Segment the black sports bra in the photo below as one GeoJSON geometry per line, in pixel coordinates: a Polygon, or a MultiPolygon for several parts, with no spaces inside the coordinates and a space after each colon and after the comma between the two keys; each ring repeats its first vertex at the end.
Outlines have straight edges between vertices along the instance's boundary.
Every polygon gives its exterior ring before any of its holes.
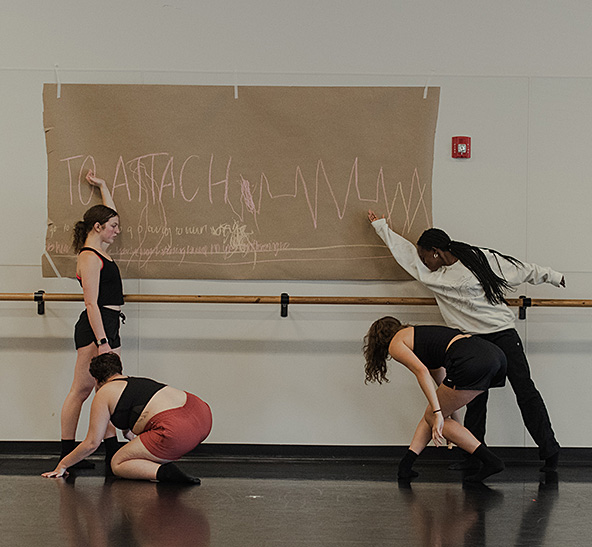
{"type": "Polygon", "coordinates": [[[444,366],[447,346],[454,337],[463,334],[460,330],[443,326],[414,326],[414,353],[428,369],[436,369],[444,366]]]}
{"type": "Polygon", "coordinates": [[[148,378],[136,377],[128,377],[126,378],[118,378],[110,381],[126,381],[127,385],[123,391],[111,417],[111,421],[116,428],[123,430],[132,429],[148,403],[156,393],[167,385],[148,378]]]}

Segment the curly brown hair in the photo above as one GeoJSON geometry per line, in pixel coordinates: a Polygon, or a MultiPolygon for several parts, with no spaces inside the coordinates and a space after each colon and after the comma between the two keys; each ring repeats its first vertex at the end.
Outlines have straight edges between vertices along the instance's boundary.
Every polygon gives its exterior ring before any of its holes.
{"type": "Polygon", "coordinates": [[[89,367],[90,374],[96,379],[99,384],[104,383],[107,379],[116,374],[122,374],[123,368],[119,355],[113,352],[109,352],[98,355],[92,358],[89,367]]]}
{"type": "Polygon", "coordinates": [[[386,360],[390,358],[389,351],[389,346],[391,341],[395,334],[408,326],[403,324],[397,319],[391,316],[385,316],[372,324],[368,332],[364,338],[364,346],[363,350],[365,359],[365,383],[374,382],[390,382],[386,376],[387,370],[386,360]]]}

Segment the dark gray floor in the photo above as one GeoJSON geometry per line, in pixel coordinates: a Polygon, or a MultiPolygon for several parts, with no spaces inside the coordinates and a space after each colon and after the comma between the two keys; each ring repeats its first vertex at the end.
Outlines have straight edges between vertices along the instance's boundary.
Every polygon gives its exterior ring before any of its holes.
{"type": "Polygon", "coordinates": [[[99,459],[95,470],[81,471],[67,479],[43,479],[39,474],[54,467],[52,458],[0,457],[0,546],[153,546],[272,547],[493,546],[588,546],[592,544],[592,466],[561,466],[557,474],[540,474],[536,466],[511,466],[482,485],[463,487],[460,472],[451,471],[441,464],[416,465],[421,477],[405,485],[394,480],[395,464],[327,462],[222,462],[185,460],[179,466],[203,479],[200,487],[175,487],[139,481],[107,480],[103,477],[104,467],[99,459]]]}

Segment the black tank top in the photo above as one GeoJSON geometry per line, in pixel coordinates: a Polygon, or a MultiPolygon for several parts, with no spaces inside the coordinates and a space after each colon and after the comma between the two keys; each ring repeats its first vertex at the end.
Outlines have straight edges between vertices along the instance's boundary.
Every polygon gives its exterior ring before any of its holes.
{"type": "Polygon", "coordinates": [[[444,366],[446,349],[451,340],[456,336],[463,333],[459,330],[443,326],[414,326],[414,353],[428,369],[436,369],[444,366]]]}
{"type": "MultiPolygon", "coordinates": [[[[87,247],[83,247],[80,252],[85,251],[92,251],[102,260],[102,266],[100,274],[98,299],[97,303],[99,307],[103,306],[114,305],[119,306],[124,304],[122,281],[119,269],[116,263],[112,260],[108,259],[93,248],[87,247]]],[[[77,274],[77,279],[82,287],[82,280],[77,274]]]]}
{"type": "Polygon", "coordinates": [[[167,385],[148,378],[136,377],[129,377],[115,379],[110,381],[126,381],[127,385],[122,393],[111,417],[111,421],[116,428],[123,430],[129,429],[131,430],[142,413],[144,409],[155,393],[167,386],[167,385]]]}

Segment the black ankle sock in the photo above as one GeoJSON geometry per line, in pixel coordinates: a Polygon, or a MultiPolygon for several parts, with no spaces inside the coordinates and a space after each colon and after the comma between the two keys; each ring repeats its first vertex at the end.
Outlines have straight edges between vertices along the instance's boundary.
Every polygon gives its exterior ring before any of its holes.
{"type": "Polygon", "coordinates": [[[541,472],[552,472],[557,470],[558,463],[559,457],[559,451],[545,459],[545,464],[540,469],[541,472]]]}
{"type": "Polygon", "coordinates": [[[461,461],[455,462],[449,465],[448,468],[450,470],[458,470],[462,471],[477,470],[481,467],[481,463],[478,458],[470,454],[466,454],[461,461]]]}
{"type": "Polygon", "coordinates": [[[199,485],[201,482],[199,478],[190,476],[185,473],[173,463],[169,462],[170,463],[163,464],[158,468],[156,477],[159,482],[164,482],[184,484],[190,484],[199,485]]]}
{"type": "MultiPolygon", "coordinates": [[[[61,439],[61,450],[60,461],[75,449],[78,443],[73,439],[61,439]]],[[[71,469],[95,469],[95,464],[85,459],[68,468],[71,469]]]]}
{"type": "Polygon", "coordinates": [[[406,453],[400,462],[398,468],[398,478],[408,479],[409,478],[414,478],[420,475],[411,468],[418,456],[418,455],[411,450],[409,448],[406,453]]]}
{"type": "Polygon", "coordinates": [[[111,467],[111,461],[113,457],[120,447],[119,442],[117,436],[112,436],[103,440],[105,451],[105,471],[107,476],[112,476],[113,474],[111,467]]]}
{"type": "Polygon", "coordinates": [[[479,459],[483,464],[481,469],[475,474],[465,477],[464,481],[471,482],[481,482],[486,478],[505,469],[503,461],[499,458],[484,445],[482,443],[472,454],[479,459]]]}
{"type": "Polygon", "coordinates": [[[61,442],[61,458],[65,457],[67,455],[75,449],[77,445],[77,442],[73,439],[62,439],[61,442]]]}

